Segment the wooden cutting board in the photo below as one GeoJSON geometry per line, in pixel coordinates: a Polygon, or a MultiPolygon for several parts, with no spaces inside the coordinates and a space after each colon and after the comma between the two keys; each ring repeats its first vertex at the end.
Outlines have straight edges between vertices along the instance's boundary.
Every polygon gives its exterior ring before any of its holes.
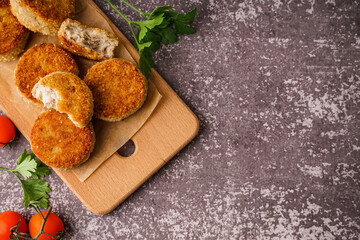
{"type": "MultiPolygon", "coordinates": [[[[199,123],[197,118],[193,113],[169,86],[161,76],[153,69],[151,80],[155,85],[162,96],[162,98],[155,110],[147,121],[137,133],[131,138],[135,145],[135,152],[129,157],[123,157],[116,153],[107,160],[84,182],[80,182],[71,170],[64,171],[54,170],[87,208],[95,214],[106,214],[114,209],[139,187],[196,136],[199,128],[199,123]]],[[[6,115],[10,117],[21,133],[29,140],[32,123],[18,110],[13,105],[9,100],[4,97],[3,89],[0,89],[0,107],[6,115]]],[[[87,0],[87,3],[97,10],[109,24],[121,42],[126,48],[135,61],[138,61],[138,53],[134,47],[107,17],[91,0],[87,0]]]]}

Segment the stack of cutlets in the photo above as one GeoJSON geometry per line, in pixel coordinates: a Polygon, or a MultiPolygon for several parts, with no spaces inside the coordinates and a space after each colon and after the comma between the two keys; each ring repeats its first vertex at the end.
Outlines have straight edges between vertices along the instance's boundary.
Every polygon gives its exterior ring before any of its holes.
{"type": "Polygon", "coordinates": [[[14,61],[24,49],[30,31],[36,32],[46,35],[56,35],[60,44],[44,43],[31,47],[20,57],[15,70],[15,85],[26,102],[44,108],[43,112],[38,116],[32,128],[30,142],[33,151],[41,161],[52,167],[66,169],[78,166],[88,159],[95,145],[95,135],[91,121],[93,116],[106,121],[119,121],[131,115],[141,108],[146,98],[148,86],[146,79],[136,66],[126,60],[113,58],[115,48],[120,43],[115,35],[102,29],[87,26],[77,21],[71,19],[75,12],[75,5],[74,0],[36,0],[0,0],[0,34],[0,61],[14,61]],[[79,72],[77,64],[71,54],[76,55],[100,62],[94,64],[88,71],[83,81],[77,76],[79,72]]]}

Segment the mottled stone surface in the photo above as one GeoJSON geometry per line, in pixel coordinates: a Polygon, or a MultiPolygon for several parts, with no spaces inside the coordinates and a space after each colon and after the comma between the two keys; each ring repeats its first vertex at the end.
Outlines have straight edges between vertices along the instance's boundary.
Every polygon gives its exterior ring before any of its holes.
{"type": "MultiPolygon", "coordinates": [[[[121,205],[108,215],[98,216],[88,211],[62,181],[54,174],[48,178],[52,189],[51,200],[55,212],[63,218],[68,232],[65,239],[360,239],[360,123],[360,13],[360,1],[316,0],[290,1],[271,0],[253,1],[224,0],[146,1],[132,0],[134,4],[147,11],[161,4],[174,4],[177,10],[187,11],[198,5],[198,13],[194,26],[197,31],[195,35],[183,37],[176,45],[162,47],[155,57],[157,70],[200,119],[201,128],[198,136],[155,175],[121,205]]],[[[16,180],[6,172],[0,172],[1,210],[17,210],[29,218],[32,212],[24,210],[21,204],[22,193],[16,180]]],[[[28,142],[18,133],[19,141],[13,145],[13,149],[0,148],[0,162],[2,167],[11,167],[24,148],[30,149],[28,142]]],[[[127,37],[132,38],[128,25],[115,14],[103,0],[95,1],[127,37]]],[[[140,19],[138,15],[124,5],[117,4],[130,18],[140,19]]]]}

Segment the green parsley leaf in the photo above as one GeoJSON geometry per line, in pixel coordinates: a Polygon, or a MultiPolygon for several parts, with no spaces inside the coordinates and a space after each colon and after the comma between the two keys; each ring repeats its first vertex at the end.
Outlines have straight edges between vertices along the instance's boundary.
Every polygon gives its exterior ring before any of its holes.
{"type": "Polygon", "coordinates": [[[48,206],[48,200],[49,196],[46,194],[51,191],[47,183],[46,185],[44,180],[38,178],[43,177],[50,175],[51,173],[50,169],[47,166],[43,165],[41,161],[35,159],[35,154],[31,153],[30,155],[25,149],[24,151],[20,156],[17,161],[17,165],[15,169],[11,170],[11,169],[0,168],[2,170],[10,172],[16,176],[21,183],[23,189],[24,197],[23,202],[26,209],[31,205],[34,206],[45,208],[48,206]],[[18,176],[21,175],[25,180],[23,180],[18,176]],[[34,179],[27,180],[29,178],[33,178],[34,179]]]}
{"type": "MultiPolygon", "coordinates": [[[[160,29],[168,27],[172,25],[173,25],[174,20],[170,17],[171,18],[164,18],[163,22],[160,25],[156,26],[157,27],[152,30],[152,31],[156,32],[158,28],[159,29],[160,29]]],[[[165,12],[164,15],[167,15],[165,12]]]]}
{"type": "Polygon", "coordinates": [[[35,160],[30,158],[32,157],[29,155],[23,159],[20,164],[18,164],[16,168],[15,167],[14,172],[17,172],[22,175],[25,179],[30,178],[32,175],[36,170],[37,164],[35,160]]]}
{"type": "Polygon", "coordinates": [[[175,7],[171,5],[164,5],[166,6],[161,6],[154,9],[152,13],[150,14],[149,19],[152,19],[153,18],[159,14],[163,13],[167,10],[172,9],[175,7]]]}
{"type": "Polygon", "coordinates": [[[24,197],[23,202],[26,210],[28,208],[31,201],[36,201],[38,202],[40,207],[45,208],[46,206],[47,208],[49,195],[47,193],[51,191],[51,190],[48,185],[49,184],[45,184],[46,181],[42,179],[34,179],[30,180],[20,180],[21,184],[23,188],[24,197]]]}
{"type": "Polygon", "coordinates": [[[35,155],[34,153],[28,154],[26,149],[24,149],[24,151],[20,156],[17,161],[17,165],[22,164],[20,163],[26,159],[26,158],[30,157],[31,159],[35,159],[35,155]]]}
{"type": "Polygon", "coordinates": [[[179,13],[172,11],[168,11],[164,13],[164,16],[165,18],[173,21],[180,13],[179,13]]]}
{"type": "Polygon", "coordinates": [[[194,8],[194,9],[187,13],[185,13],[187,14],[181,13],[177,15],[175,20],[179,22],[181,22],[185,24],[192,24],[194,20],[197,10],[197,7],[194,8]]]}
{"type": "Polygon", "coordinates": [[[164,18],[163,15],[165,14],[161,13],[163,14],[158,15],[154,18],[152,19],[148,19],[144,21],[140,22],[132,22],[135,23],[141,26],[141,25],[146,27],[146,28],[150,29],[150,30],[159,25],[163,22],[164,18]]]}
{"type": "Polygon", "coordinates": [[[40,177],[45,177],[51,174],[50,170],[47,166],[43,165],[41,161],[35,159],[35,154],[33,153],[29,154],[25,149],[18,159],[17,163],[17,167],[13,170],[13,172],[17,172],[22,175],[25,179],[32,177],[32,178],[37,179],[40,177]]]}
{"type": "Polygon", "coordinates": [[[154,65],[153,57],[152,56],[152,52],[150,47],[152,44],[152,42],[148,42],[140,44],[139,45],[139,67],[142,72],[145,76],[147,78],[149,78],[151,75],[151,69],[154,65]]]}
{"type": "Polygon", "coordinates": [[[157,33],[161,36],[162,43],[166,45],[170,44],[168,43],[172,44],[178,41],[178,38],[175,30],[170,27],[172,26],[169,26],[169,27],[161,29],[158,29],[157,33]]]}
{"type": "Polygon", "coordinates": [[[152,42],[145,42],[147,43],[143,43],[139,44],[139,51],[144,50],[142,49],[149,48],[151,46],[152,42]]]}
{"type": "Polygon", "coordinates": [[[141,42],[145,36],[148,31],[148,29],[143,25],[138,25],[140,26],[137,26],[138,31],[138,35],[137,38],[138,36],[138,41],[141,42]]]}
{"type": "Polygon", "coordinates": [[[176,29],[176,33],[180,35],[189,34],[194,34],[195,32],[195,30],[186,25],[188,25],[193,23],[195,15],[196,15],[197,8],[194,8],[194,9],[186,14],[182,13],[177,15],[175,18],[175,22],[174,24],[176,29]]]}
{"type": "Polygon", "coordinates": [[[149,46],[153,52],[157,51],[160,48],[161,36],[149,30],[145,35],[141,41],[139,42],[142,43],[151,42],[151,45],[149,46]]]}
{"type": "Polygon", "coordinates": [[[159,6],[150,13],[146,13],[141,11],[134,6],[132,6],[129,2],[122,0],[121,1],[142,15],[146,20],[136,22],[128,20],[109,0],[106,0],[113,9],[129,24],[136,43],[135,47],[139,50],[139,66],[142,73],[148,78],[151,76],[151,69],[154,65],[153,56],[152,54],[160,48],[161,43],[166,44],[172,44],[178,41],[178,35],[191,34],[195,33],[195,30],[187,26],[193,23],[196,14],[197,8],[194,9],[187,13],[178,13],[170,10],[174,8],[172,5],[159,6]],[[136,27],[137,31],[135,34],[132,27],[136,27]]]}
{"type": "Polygon", "coordinates": [[[39,179],[39,177],[45,177],[50,175],[51,173],[50,169],[40,161],[37,161],[37,166],[34,173],[33,173],[31,177],[35,179],[39,179]]]}
{"type": "Polygon", "coordinates": [[[145,21],[141,22],[134,22],[134,23],[138,24],[139,27],[137,27],[138,31],[139,31],[138,36],[138,41],[140,42],[146,34],[148,30],[150,30],[159,25],[163,22],[164,18],[163,19],[163,14],[161,14],[150,20],[149,19],[145,21]]]}
{"type": "Polygon", "coordinates": [[[181,22],[175,22],[176,33],[180,35],[189,34],[187,35],[192,34],[196,33],[195,32],[195,30],[189,27],[185,24],[181,22]]]}

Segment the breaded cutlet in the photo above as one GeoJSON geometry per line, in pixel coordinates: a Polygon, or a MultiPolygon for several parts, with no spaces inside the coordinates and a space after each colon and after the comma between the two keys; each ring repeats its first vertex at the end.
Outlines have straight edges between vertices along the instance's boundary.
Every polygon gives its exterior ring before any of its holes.
{"type": "Polygon", "coordinates": [[[5,62],[15,60],[19,54],[23,51],[29,35],[29,30],[20,24],[16,17],[11,13],[9,0],[0,0],[0,60],[1,62],[5,62]]]}
{"type": "Polygon", "coordinates": [[[58,34],[58,38],[60,45],[72,53],[89,59],[96,60],[104,60],[112,58],[114,54],[115,47],[119,44],[119,40],[114,34],[107,31],[103,29],[95,28],[84,25],[77,21],[70,19],[66,19],[62,24],[59,30],[58,34]]]}
{"type": "Polygon", "coordinates": [[[89,157],[93,149],[95,142],[95,135],[91,121],[85,128],[78,128],[69,120],[66,114],[53,110],[49,110],[40,114],[36,120],[31,131],[30,143],[34,154],[46,165],[57,168],[73,168],[85,162],[89,157]]]}
{"type": "Polygon", "coordinates": [[[74,17],[75,13],[75,0],[10,0],[11,8],[12,13],[16,16],[20,23],[32,31],[41,33],[45,35],[56,35],[59,29],[61,24],[65,19],[69,18],[74,17]]]}
{"type": "Polygon", "coordinates": [[[93,114],[93,98],[90,90],[83,80],[71,73],[63,72],[54,72],[40,79],[35,85],[32,91],[32,95],[43,103],[46,108],[52,108],[62,113],[66,113],[71,121],[78,127],[83,127],[87,126],[91,119],[93,114]]]}
{"type": "Polygon", "coordinates": [[[77,65],[75,61],[70,54],[64,50],[59,46],[55,44],[49,43],[42,43],[44,44],[37,45],[31,48],[24,53],[20,59],[16,67],[15,72],[15,84],[23,97],[30,102],[42,105],[41,102],[32,96],[32,90],[34,86],[39,80],[41,78],[53,72],[61,71],[64,72],[69,72],[77,75],[79,71],[77,65]]]}
{"type": "Polygon", "coordinates": [[[87,74],[84,79],[85,83],[89,86],[93,94],[94,102],[94,116],[106,121],[119,121],[129,116],[137,111],[143,104],[146,98],[148,88],[146,79],[137,67],[136,67],[131,63],[125,60],[113,58],[96,64],[88,70],[87,74]]]}

